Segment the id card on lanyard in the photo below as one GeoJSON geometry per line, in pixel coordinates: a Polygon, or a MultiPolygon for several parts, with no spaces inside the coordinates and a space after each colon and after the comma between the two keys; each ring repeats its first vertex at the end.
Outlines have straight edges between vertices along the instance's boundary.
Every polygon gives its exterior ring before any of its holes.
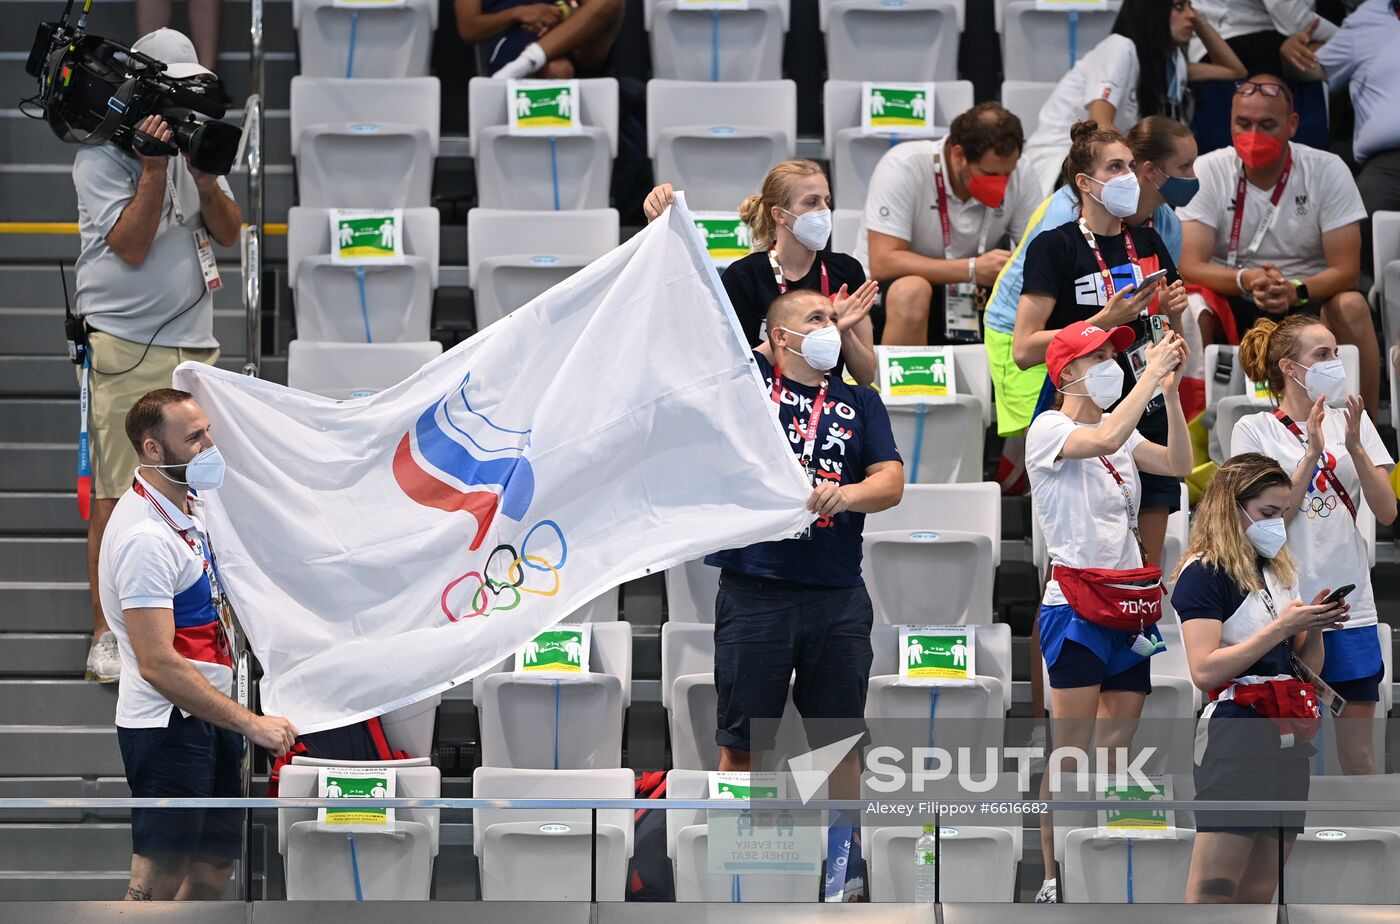
{"type": "MultiPolygon", "coordinates": [[[[780,295],[785,294],[788,290],[788,285],[783,271],[776,257],[776,245],[770,247],[767,253],[776,286],[780,295]]],[[[823,296],[830,298],[831,296],[828,272],[825,263],[818,258],[821,290],[823,296]]],[[[761,322],[759,334],[760,341],[767,342],[768,334],[765,317],[761,322]]]]}
{"type": "MultiPolygon", "coordinates": [[[[194,246],[206,290],[211,292],[222,288],[222,282],[213,248],[213,242],[207,230],[202,225],[190,229],[194,239],[194,246]]],[[[182,227],[186,227],[185,222],[186,217],[182,209],[171,172],[167,169],[167,186],[171,202],[173,215],[177,224],[182,227]]]]}
{"type": "MultiPolygon", "coordinates": [[[[975,341],[980,339],[979,316],[985,308],[986,292],[977,286],[974,278],[966,282],[945,285],[945,334],[949,340],[975,341]]],[[[933,158],[935,190],[943,241],[945,259],[953,259],[950,255],[952,239],[948,201],[939,152],[933,158]]],[[[976,256],[981,256],[986,249],[992,211],[984,205],[976,256]]]]}
{"type": "MultiPolygon", "coordinates": [[[[829,376],[823,376],[823,380],[814,399],[805,430],[800,431],[803,441],[803,449],[799,461],[811,485],[815,488],[817,477],[814,470],[815,445],[820,425],[820,421],[826,405],[826,398],[830,380],[829,376]]],[[[771,396],[773,402],[781,409],[783,391],[781,370],[775,364],[773,374],[773,382],[771,396]]],[[[811,528],[809,525],[798,538],[807,540],[811,535],[811,528]]],[[[794,398],[799,398],[794,391],[794,398]]]]}
{"type": "Polygon", "coordinates": [[[1274,187],[1267,212],[1262,218],[1246,250],[1242,254],[1239,247],[1244,212],[1247,202],[1248,182],[1242,164],[1239,174],[1230,234],[1228,241],[1227,264],[1232,268],[1237,267],[1242,259],[1247,262],[1254,257],[1277,216],[1278,206],[1291,174],[1292,164],[1291,147],[1283,169],[1274,187]]]}
{"type": "MultiPolygon", "coordinates": [[[[1299,679],[1312,684],[1317,692],[1319,701],[1327,706],[1334,718],[1340,716],[1346,705],[1347,701],[1318,674],[1299,658],[1292,650],[1292,637],[1284,641],[1295,676],[1299,679]]],[[[1261,599],[1271,619],[1276,622],[1279,617],[1269,589],[1265,587],[1259,591],[1261,599]]]]}

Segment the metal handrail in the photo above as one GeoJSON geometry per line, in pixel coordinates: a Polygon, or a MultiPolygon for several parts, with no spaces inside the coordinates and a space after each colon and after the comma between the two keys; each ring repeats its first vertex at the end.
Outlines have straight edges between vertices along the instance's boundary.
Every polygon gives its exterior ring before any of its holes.
{"type": "Polygon", "coordinates": [[[241,249],[243,276],[243,299],[246,321],[246,361],[242,372],[253,377],[260,375],[261,357],[262,261],[261,247],[265,220],[265,191],[263,181],[264,151],[264,97],[263,0],[250,0],[250,91],[245,114],[245,130],[252,136],[245,139],[248,199],[250,214],[241,234],[241,249]]]}

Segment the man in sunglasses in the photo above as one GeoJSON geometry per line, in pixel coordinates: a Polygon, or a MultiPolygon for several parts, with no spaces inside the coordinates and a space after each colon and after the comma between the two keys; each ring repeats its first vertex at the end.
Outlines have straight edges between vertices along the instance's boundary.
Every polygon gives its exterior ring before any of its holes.
{"type": "Polygon", "coordinates": [[[1373,416],[1379,404],[1379,347],[1366,297],[1357,290],[1360,266],[1361,224],[1367,215],[1357,186],[1344,162],[1334,154],[1291,142],[1299,124],[1291,93],[1281,78],[1261,74],[1237,85],[1231,112],[1232,147],[1211,152],[1195,161],[1201,190],[1181,212],[1183,239],[1180,273],[1187,281],[1216,293],[1199,319],[1203,343],[1236,342],[1260,318],[1280,319],[1289,314],[1303,312],[1319,316],[1340,342],[1355,345],[1360,352],[1361,394],[1373,416]]]}

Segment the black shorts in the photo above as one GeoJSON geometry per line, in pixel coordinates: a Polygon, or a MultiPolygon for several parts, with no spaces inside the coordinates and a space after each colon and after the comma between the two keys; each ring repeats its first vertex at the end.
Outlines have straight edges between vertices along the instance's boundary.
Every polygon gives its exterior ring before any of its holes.
{"type": "Polygon", "coordinates": [[[1177,512],[1180,508],[1182,480],[1174,477],[1158,475],[1140,471],[1141,495],[1139,501],[1139,508],[1144,510],[1156,507],[1165,507],[1170,512],[1177,512]]]}
{"type": "MultiPolygon", "coordinates": [[[[241,736],[194,717],[184,717],[173,707],[166,728],[118,728],[118,741],[133,798],[236,798],[242,796],[241,763],[244,742],[241,736]]],[[[221,861],[236,859],[242,853],[243,813],[239,809],[133,809],[131,818],[133,853],[144,857],[167,855],[221,861]]]]}
{"type": "Polygon", "coordinates": [[[1304,827],[1313,749],[1308,743],[1282,749],[1277,728],[1269,719],[1259,717],[1253,711],[1226,701],[1215,704],[1215,714],[1200,721],[1207,724],[1198,734],[1198,753],[1203,734],[1207,742],[1193,771],[1197,801],[1277,801],[1298,803],[1300,811],[1258,812],[1197,812],[1196,831],[1254,833],[1272,830],[1300,834],[1304,827]]]}
{"type": "Polygon", "coordinates": [[[1237,295],[1228,298],[1235,321],[1237,334],[1241,338],[1259,319],[1266,318],[1279,322],[1285,317],[1297,314],[1305,314],[1320,318],[1322,307],[1320,303],[1310,302],[1300,306],[1291,306],[1282,314],[1271,314],[1263,311],[1250,299],[1237,295]]]}
{"type": "Polygon", "coordinates": [[[1076,641],[1065,639],[1054,664],[1048,667],[1051,687],[1057,689],[1098,685],[1101,692],[1123,691],[1150,694],[1152,689],[1151,680],[1151,658],[1145,658],[1134,666],[1110,676],[1104,676],[1109,668],[1090,648],[1076,641]]]}
{"type": "Polygon", "coordinates": [[[829,588],[743,575],[726,569],[721,575],[716,607],[715,640],[715,676],[718,698],[716,742],[721,746],[744,750],[770,750],[773,746],[773,727],[783,714],[789,693],[789,679],[796,673],[793,700],[804,721],[809,745],[815,748],[866,732],[864,712],[873,653],[870,640],[874,612],[865,587],[829,588]],[[750,726],[753,719],[775,720],[762,723],[757,735],[750,726]]]}
{"type": "Polygon", "coordinates": [[[1348,703],[1357,702],[1378,703],[1380,699],[1380,683],[1383,677],[1384,667],[1382,670],[1371,676],[1341,681],[1328,682],[1330,686],[1348,703]]]}

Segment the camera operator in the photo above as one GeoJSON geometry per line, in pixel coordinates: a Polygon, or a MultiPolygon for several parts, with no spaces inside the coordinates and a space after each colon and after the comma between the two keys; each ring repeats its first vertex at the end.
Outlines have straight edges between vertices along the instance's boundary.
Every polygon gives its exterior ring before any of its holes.
{"type": "MultiPolygon", "coordinates": [[[[81,248],[75,267],[77,279],[77,310],[88,329],[91,369],[90,421],[95,488],[88,538],[88,562],[94,613],[93,643],[87,662],[88,678],[115,683],[121,670],[117,647],[104,618],[98,585],[97,560],[103,532],[118,498],[129,485],[137,459],[122,430],[125,416],[137,397],[170,384],[173,370],[182,361],[216,362],[219,353],[213,330],[213,296],[220,283],[212,245],[232,246],[239,238],[242,216],[225,178],[192,169],[184,157],[172,158],[138,142],[131,146],[108,144],[80,147],[72,172],[77,193],[81,248]]],[[[167,75],[180,78],[209,72],[198,64],[192,42],[180,32],[162,28],[138,40],[131,48],[168,64],[167,75]]],[[[138,123],[139,133],[168,144],[173,134],[163,118],[153,115],[138,123]]]]}

